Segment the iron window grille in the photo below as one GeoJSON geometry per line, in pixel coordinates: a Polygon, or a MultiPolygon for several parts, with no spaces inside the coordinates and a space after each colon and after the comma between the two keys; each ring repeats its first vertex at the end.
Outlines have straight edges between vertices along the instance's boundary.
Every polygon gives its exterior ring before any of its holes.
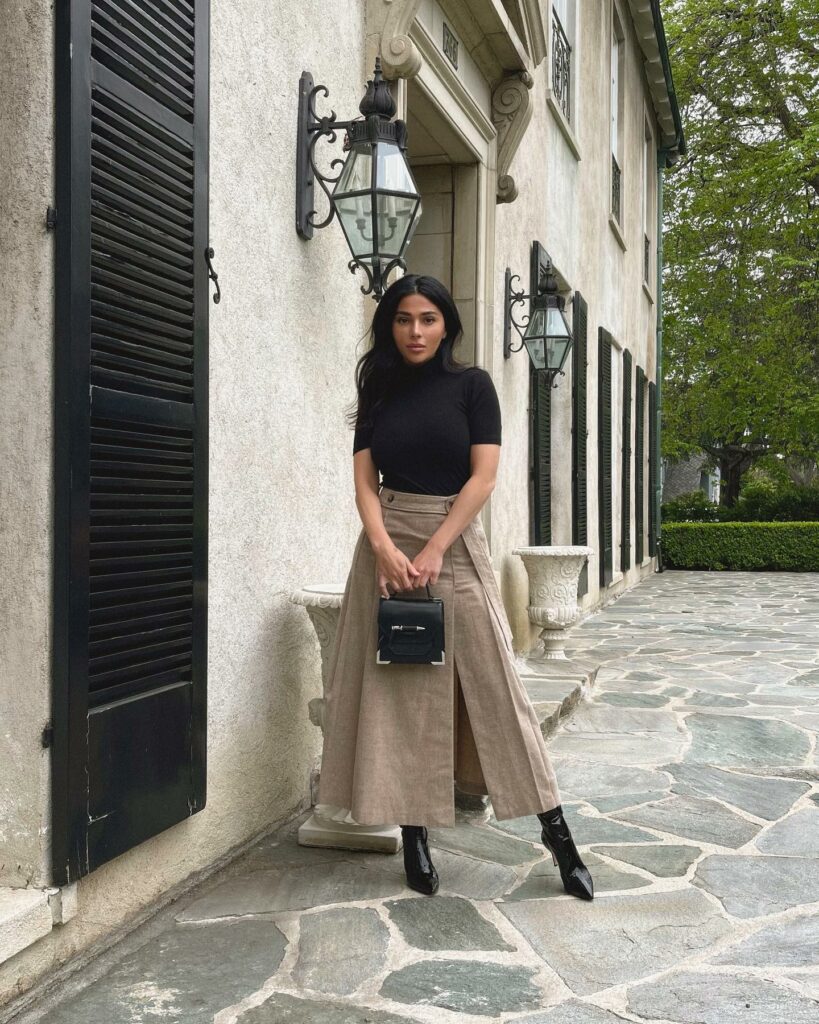
{"type": "Polygon", "coordinates": [[[571,47],[557,13],[553,7],[552,12],[552,86],[554,95],[567,120],[570,120],[571,51],[571,47]]]}
{"type": "Polygon", "coordinates": [[[621,221],[621,170],[614,155],[612,153],[612,213],[618,223],[618,225],[621,221]]]}

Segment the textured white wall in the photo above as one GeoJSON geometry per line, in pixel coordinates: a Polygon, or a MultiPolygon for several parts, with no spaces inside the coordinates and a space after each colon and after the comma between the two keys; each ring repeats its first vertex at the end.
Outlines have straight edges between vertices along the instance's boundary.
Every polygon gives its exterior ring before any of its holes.
{"type": "Polygon", "coordinates": [[[50,712],[51,495],[52,391],[52,240],[45,227],[46,207],[53,202],[52,181],[53,114],[51,64],[51,15],[44,5],[16,2],[3,12],[3,30],[0,34],[0,64],[5,69],[0,97],[0,248],[2,259],[0,290],[0,559],[0,885],[44,885],[48,841],[43,831],[47,821],[48,753],[41,748],[40,735],[50,712]]]}

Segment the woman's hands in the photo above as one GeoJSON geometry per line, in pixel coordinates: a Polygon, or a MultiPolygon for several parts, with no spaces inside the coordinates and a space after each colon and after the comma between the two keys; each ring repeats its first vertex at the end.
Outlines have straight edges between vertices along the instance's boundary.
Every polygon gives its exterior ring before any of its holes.
{"type": "Polygon", "coordinates": [[[380,594],[384,597],[390,597],[387,584],[395,591],[412,589],[436,583],[442,567],[443,553],[436,545],[428,542],[415,558],[411,560],[391,542],[375,551],[377,582],[380,594]]]}
{"type": "Polygon", "coordinates": [[[395,591],[411,589],[416,585],[415,581],[420,575],[419,571],[415,568],[411,560],[390,541],[382,546],[375,549],[377,583],[381,596],[387,598],[391,596],[387,589],[388,582],[395,591]]]}
{"type": "Polygon", "coordinates": [[[442,566],[444,552],[431,539],[414,559],[412,563],[419,574],[414,584],[417,587],[425,587],[428,583],[434,585],[438,580],[442,566]]]}

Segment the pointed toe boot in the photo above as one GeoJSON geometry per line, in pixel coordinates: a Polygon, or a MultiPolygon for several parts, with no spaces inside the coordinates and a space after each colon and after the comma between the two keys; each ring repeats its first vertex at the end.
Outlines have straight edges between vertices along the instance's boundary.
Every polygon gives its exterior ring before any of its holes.
{"type": "Polygon", "coordinates": [[[539,813],[537,816],[542,826],[541,837],[544,845],[552,855],[553,863],[559,867],[561,878],[565,891],[570,895],[583,899],[592,900],[594,894],[592,877],[580,857],[562,812],[562,806],[558,806],[549,811],[539,813]]]}
{"type": "Polygon", "coordinates": [[[431,860],[427,843],[427,828],[422,826],[408,826],[402,825],[403,851],[407,883],[410,888],[427,895],[432,895],[438,890],[439,884],[438,874],[431,860]]]}

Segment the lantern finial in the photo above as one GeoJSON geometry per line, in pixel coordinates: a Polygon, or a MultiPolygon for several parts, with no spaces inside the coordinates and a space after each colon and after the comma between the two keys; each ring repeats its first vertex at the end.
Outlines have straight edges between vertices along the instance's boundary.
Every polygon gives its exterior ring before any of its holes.
{"type": "Polygon", "coordinates": [[[388,84],[382,77],[381,58],[376,56],[374,76],[367,84],[367,90],[359,105],[360,113],[366,117],[374,114],[387,119],[392,118],[397,109],[388,84]]]}

